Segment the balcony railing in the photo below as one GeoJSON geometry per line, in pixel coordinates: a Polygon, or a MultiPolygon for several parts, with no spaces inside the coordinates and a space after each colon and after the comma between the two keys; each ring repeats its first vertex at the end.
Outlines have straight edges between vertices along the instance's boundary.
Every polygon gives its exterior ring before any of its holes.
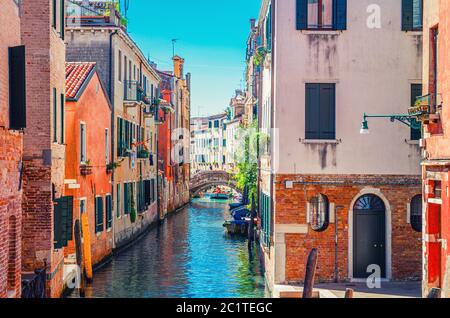
{"type": "Polygon", "coordinates": [[[128,80],[124,81],[124,101],[127,102],[137,103],[144,102],[144,97],[145,97],[143,89],[139,83],[138,81],[126,81],[128,80]]]}
{"type": "Polygon", "coordinates": [[[410,107],[408,111],[410,116],[416,116],[419,120],[423,121],[427,121],[437,116],[440,111],[442,107],[442,103],[443,103],[441,94],[429,94],[417,98],[414,106],[410,107]]]}

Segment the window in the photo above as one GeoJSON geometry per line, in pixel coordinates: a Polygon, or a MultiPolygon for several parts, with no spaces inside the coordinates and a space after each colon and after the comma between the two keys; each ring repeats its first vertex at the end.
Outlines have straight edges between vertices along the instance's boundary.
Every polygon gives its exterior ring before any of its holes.
{"type": "Polygon", "coordinates": [[[112,197],[109,193],[109,195],[106,195],[106,229],[108,230],[112,228],[112,197]]]}
{"type": "Polygon", "coordinates": [[[329,222],[329,203],[328,199],[325,195],[321,194],[318,196],[314,197],[310,200],[309,207],[309,219],[311,227],[314,231],[320,232],[324,231],[328,228],[329,222]]]}
{"type": "Polygon", "coordinates": [[[80,161],[81,163],[85,163],[87,161],[86,146],[86,124],[82,123],[80,123],[80,161]]]}
{"type": "Polygon", "coordinates": [[[131,184],[129,183],[124,183],[124,211],[125,215],[132,213],[131,212],[131,184]]]}
{"type": "Polygon", "coordinates": [[[423,24],[423,0],[402,0],[402,31],[418,31],[422,30],[423,24]]]}
{"type": "Polygon", "coordinates": [[[61,144],[64,144],[65,140],[65,98],[64,94],[61,94],[60,97],[60,114],[61,126],[60,124],[61,130],[61,137],[60,135],[61,140],[61,144]]]}
{"type": "Polygon", "coordinates": [[[271,242],[270,238],[271,230],[271,198],[267,195],[261,191],[260,195],[261,215],[260,214],[261,222],[262,238],[261,240],[266,247],[270,248],[270,244],[271,242]]]}
{"type": "Polygon", "coordinates": [[[297,0],[296,16],[297,24],[297,30],[346,30],[347,26],[347,0],[297,0]]]}
{"type": "Polygon", "coordinates": [[[417,195],[411,200],[410,209],[410,224],[414,231],[418,232],[422,232],[422,195],[417,195]]]}
{"type": "Polygon", "coordinates": [[[109,164],[110,151],[109,148],[109,129],[105,129],[105,160],[106,164],[109,164]]]}
{"type": "Polygon", "coordinates": [[[57,143],[58,138],[57,131],[57,93],[56,88],[53,88],[53,142],[56,143],[57,143]]]}
{"type": "Polygon", "coordinates": [[[335,84],[306,84],[306,97],[305,112],[306,126],[305,139],[332,140],[336,138],[335,127],[335,84]]]}
{"type": "Polygon", "coordinates": [[[219,128],[219,120],[215,120],[214,123],[214,128],[219,128]]]}
{"type": "Polygon", "coordinates": [[[26,71],[25,62],[25,46],[18,46],[8,48],[9,70],[9,127],[14,130],[18,130],[26,128],[26,88],[25,75],[26,71]]]}
{"type": "Polygon", "coordinates": [[[103,202],[103,198],[101,197],[96,197],[95,202],[95,233],[99,233],[103,231],[104,229],[104,220],[103,222],[104,217],[103,215],[104,211],[103,202]]]}
{"type": "Polygon", "coordinates": [[[116,200],[117,204],[116,207],[117,209],[116,214],[117,218],[120,218],[122,214],[121,211],[121,184],[119,183],[117,184],[116,195],[116,200]]]}
{"type": "MultiPolygon", "coordinates": [[[[422,96],[422,85],[420,84],[412,84],[411,87],[411,106],[414,106],[417,98],[421,96],[422,96]]],[[[421,129],[415,129],[411,128],[410,137],[411,140],[420,140],[421,138],[422,132],[421,134],[421,129]]],[[[417,123],[417,119],[413,119],[414,122],[417,123]]]]}
{"type": "Polygon", "coordinates": [[[121,50],[119,50],[118,55],[118,79],[121,83],[122,79],[122,54],[121,50]]]}

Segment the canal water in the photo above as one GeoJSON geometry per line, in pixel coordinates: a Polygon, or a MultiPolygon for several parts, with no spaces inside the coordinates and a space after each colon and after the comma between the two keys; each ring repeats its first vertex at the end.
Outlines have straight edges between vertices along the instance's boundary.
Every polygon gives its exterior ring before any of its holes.
{"type": "Polygon", "coordinates": [[[115,257],[112,261],[94,274],[94,283],[87,293],[91,297],[146,298],[165,298],[169,297],[192,298],[250,298],[266,296],[263,274],[256,249],[249,253],[246,239],[228,236],[224,231],[223,221],[230,218],[227,204],[202,199],[198,199],[181,211],[171,216],[160,226],[153,229],[143,238],[133,246],[115,257]]]}

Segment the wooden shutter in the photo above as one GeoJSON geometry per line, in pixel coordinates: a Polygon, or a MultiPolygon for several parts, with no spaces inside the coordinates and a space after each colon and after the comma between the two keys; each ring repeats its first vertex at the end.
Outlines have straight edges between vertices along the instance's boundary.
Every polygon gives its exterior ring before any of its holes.
{"type": "Polygon", "coordinates": [[[55,200],[54,211],[54,248],[59,249],[67,246],[68,241],[73,240],[73,197],[63,197],[55,200]]]}
{"type": "Polygon", "coordinates": [[[61,126],[61,144],[64,144],[65,140],[65,98],[64,94],[61,94],[60,97],[60,108],[61,126]]]}
{"type": "Polygon", "coordinates": [[[413,0],[402,0],[402,30],[405,31],[409,31],[413,30],[413,0]]]}
{"type": "Polygon", "coordinates": [[[56,88],[53,88],[53,142],[57,143],[57,137],[58,139],[57,132],[57,95],[56,88]]]}
{"type": "Polygon", "coordinates": [[[308,0],[296,0],[296,29],[299,30],[306,30],[308,26],[308,0]]]}
{"type": "Polygon", "coordinates": [[[57,19],[57,0],[52,0],[52,27],[56,29],[57,19]]]}
{"type": "Polygon", "coordinates": [[[129,185],[128,183],[124,183],[124,212],[125,214],[129,214],[130,213],[129,208],[129,185]]]}
{"type": "Polygon", "coordinates": [[[334,5],[333,24],[335,29],[338,30],[346,30],[347,28],[347,0],[334,0],[334,5]]]}
{"type": "Polygon", "coordinates": [[[9,47],[9,127],[14,130],[18,130],[26,128],[26,82],[25,51],[25,46],[9,47]]]}
{"type": "Polygon", "coordinates": [[[60,35],[62,40],[64,40],[65,36],[65,0],[60,0],[60,35]]]}
{"type": "Polygon", "coordinates": [[[107,229],[110,229],[112,226],[112,197],[113,196],[110,195],[106,196],[106,225],[107,229]]]}
{"type": "Polygon", "coordinates": [[[335,84],[320,84],[319,103],[320,115],[319,124],[320,128],[320,132],[319,139],[326,139],[331,140],[335,139],[335,84]]]}
{"type": "Polygon", "coordinates": [[[306,90],[305,113],[305,121],[306,119],[305,125],[306,129],[305,136],[306,139],[319,139],[320,133],[320,122],[319,99],[320,89],[319,84],[306,84],[306,90]]]}
{"type": "Polygon", "coordinates": [[[117,218],[120,218],[121,214],[121,200],[120,202],[121,196],[121,188],[120,184],[117,184],[116,196],[117,208],[116,214],[117,218]]]}
{"type": "Polygon", "coordinates": [[[335,138],[335,84],[306,84],[305,120],[306,119],[305,128],[306,126],[305,137],[307,139],[327,139],[331,140],[335,138]]]}
{"type": "Polygon", "coordinates": [[[96,200],[95,208],[96,210],[96,233],[102,232],[104,229],[104,224],[103,219],[104,221],[104,215],[103,198],[101,197],[97,197],[96,200]]]}

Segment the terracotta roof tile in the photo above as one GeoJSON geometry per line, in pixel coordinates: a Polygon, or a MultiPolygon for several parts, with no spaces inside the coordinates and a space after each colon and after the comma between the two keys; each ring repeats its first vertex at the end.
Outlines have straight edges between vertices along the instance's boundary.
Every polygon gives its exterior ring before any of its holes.
{"type": "Polygon", "coordinates": [[[70,62],[66,64],[66,98],[71,99],[75,98],[79,90],[83,85],[85,81],[89,76],[96,64],[92,62],[70,62]]]}

